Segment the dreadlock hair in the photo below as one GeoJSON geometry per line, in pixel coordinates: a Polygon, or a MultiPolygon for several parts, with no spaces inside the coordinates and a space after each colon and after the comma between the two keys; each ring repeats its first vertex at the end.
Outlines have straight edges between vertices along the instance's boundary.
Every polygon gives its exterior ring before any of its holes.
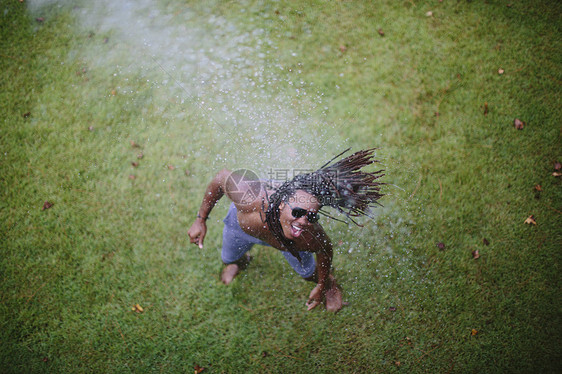
{"type": "MultiPolygon", "coordinates": [[[[314,196],[320,204],[320,209],[324,206],[329,206],[346,215],[351,221],[360,226],[352,217],[369,216],[369,208],[376,204],[380,205],[377,200],[383,196],[380,192],[380,185],[385,184],[375,181],[384,175],[382,169],[375,172],[365,172],[360,170],[364,167],[377,162],[373,157],[374,148],[359,151],[330,165],[330,162],[347,152],[349,148],[333,158],[316,171],[298,175],[291,180],[284,183],[268,198],[268,206],[264,219],[277,240],[294,256],[300,261],[300,257],[293,241],[286,238],[283,233],[280,221],[280,202],[285,202],[295,194],[297,190],[302,190],[314,196]]],[[[321,213],[330,218],[335,218],[323,212],[321,213]]]]}

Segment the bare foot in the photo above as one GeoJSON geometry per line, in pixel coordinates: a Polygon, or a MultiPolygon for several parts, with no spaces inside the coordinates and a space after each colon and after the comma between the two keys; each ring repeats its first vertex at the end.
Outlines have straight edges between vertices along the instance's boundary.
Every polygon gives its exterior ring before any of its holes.
{"type": "Polygon", "coordinates": [[[252,258],[249,254],[245,254],[242,258],[233,263],[226,265],[222,272],[221,281],[226,285],[230,284],[237,275],[248,266],[252,258]]]}
{"type": "Polygon", "coordinates": [[[223,269],[221,277],[221,281],[226,285],[230,284],[236,276],[240,271],[240,267],[236,264],[233,263],[228,265],[223,269]]]}

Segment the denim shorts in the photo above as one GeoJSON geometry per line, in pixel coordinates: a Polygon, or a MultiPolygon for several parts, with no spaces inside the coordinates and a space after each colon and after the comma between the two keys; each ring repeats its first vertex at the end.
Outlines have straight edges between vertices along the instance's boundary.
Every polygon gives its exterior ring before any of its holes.
{"type": "MultiPolygon", "coordinates": [[[[237,211],[234,203],[231,203],[229,210],[225,219],[224,218],[223,241],[221,255],[223,263],[228,264],[236,262],[238,260],[256,244],[266,246],[270,246],[269,244],[246,233],[240,227],[237,217],[237,211]]],[[[287,251],[282,251],[282,253],[290,265],[301,277],[306,278],[311,277],[314,273],[316,266],[315,259],[313,253],[304,251],[298,252],[301,258],[301,262],[295,257],[287,251]]]]}

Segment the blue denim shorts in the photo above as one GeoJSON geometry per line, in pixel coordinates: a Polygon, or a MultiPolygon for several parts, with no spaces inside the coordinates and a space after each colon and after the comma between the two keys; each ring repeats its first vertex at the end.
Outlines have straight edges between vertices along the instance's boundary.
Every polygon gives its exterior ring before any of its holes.
{"type": "MultiPolygon", "coordinates": [[[[225,219],[224,218],[223,240],[221,256],[223,263],[228,264],[236,262],[238,260],[256,244],[267,246],[271,245],[246,233],[240,227],[237,217],[237,211],[234,203],[231,203],[229,210],[225,219]]],[[[311,277],[314,273],[316,266],[315,259],[313,253],[304,251],[300,252],[301,262],[295,257],[287,251],[282,251],[282,253],[290,265],[301,277],[306,278],[311,277]]]]}

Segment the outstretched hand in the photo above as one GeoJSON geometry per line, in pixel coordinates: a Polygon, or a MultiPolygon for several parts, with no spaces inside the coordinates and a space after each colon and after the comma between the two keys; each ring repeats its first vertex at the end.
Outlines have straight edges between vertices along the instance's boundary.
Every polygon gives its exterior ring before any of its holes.
{"type": "Polygon", "coordinates": [[[339,311],[343,305],[342,297],[342,293],[340,288],[335,281],[334,277],[330,275],[330,280],[328,285],[318,284],[315,287],[311,292],[308,300],[306,304],[307,310],[311,310],[319,305],[324,302],[328,311],[335,312],[339,311]]]}
{"type": "Polygon", "coordinates": [[[203,242],[206,235],[207,229],[206,225],[204,220],[197,219],[192,225],[188,231],[188,235],[191,243],[197,244],[201,250],[203,247],[203,242]]]}

